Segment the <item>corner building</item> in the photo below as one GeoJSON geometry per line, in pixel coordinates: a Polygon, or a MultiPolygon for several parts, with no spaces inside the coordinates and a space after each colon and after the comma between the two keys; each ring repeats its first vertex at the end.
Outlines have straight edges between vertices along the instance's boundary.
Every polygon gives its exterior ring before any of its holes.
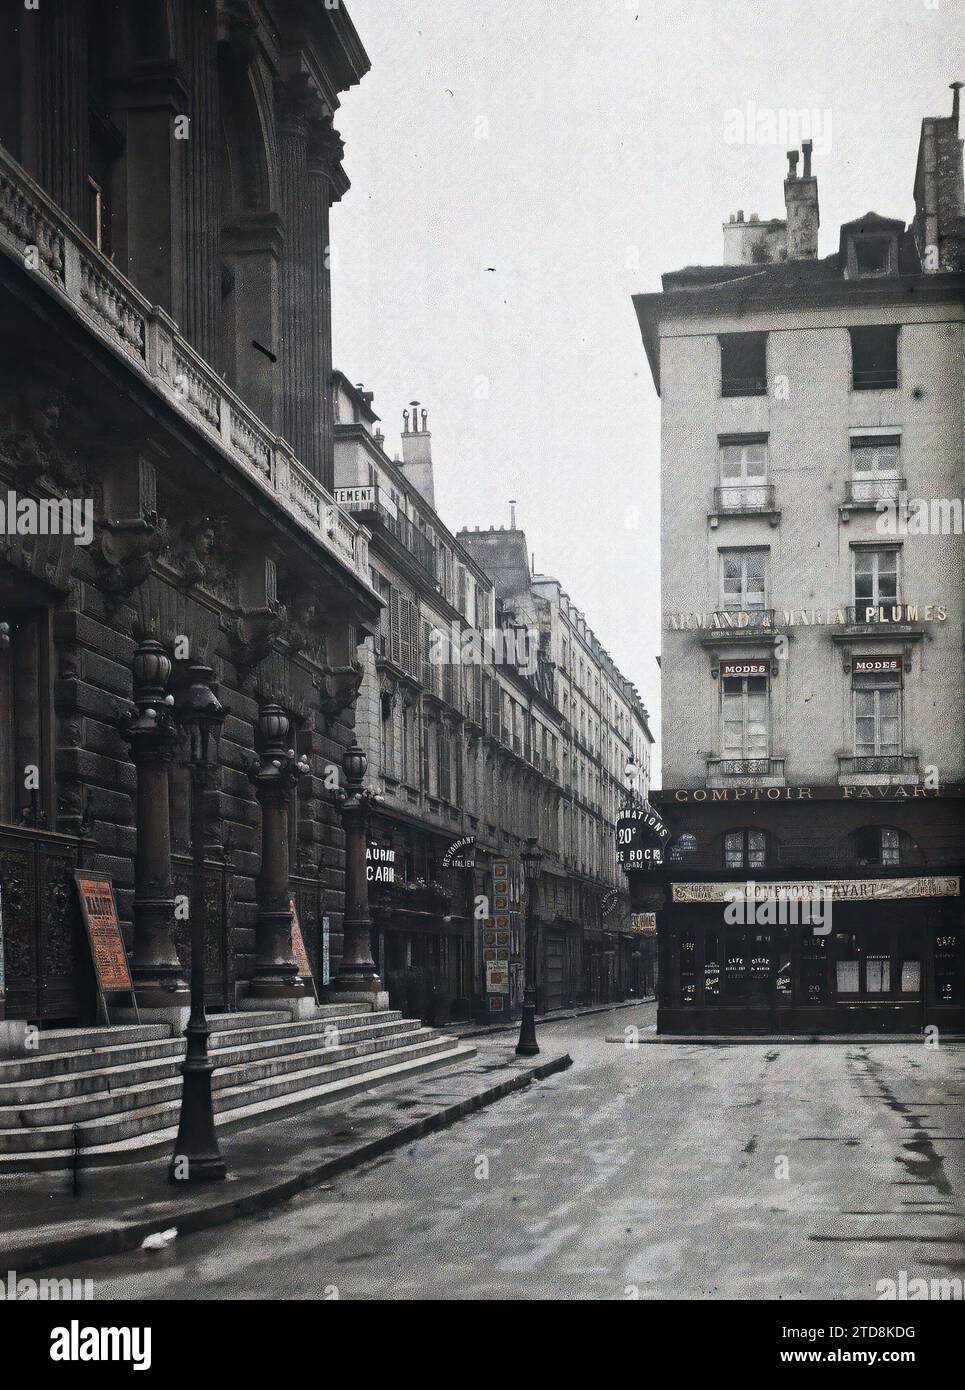
{"type": "Polygon", "coordinates": [[[962,628],[963,191],[957,86],[951,115],[923,121],[912,223],[870,212],[842,226],[834,252],[818,257],[819,196],[808,143],[788,155],[785,220],[732,217],[724,227],[724,263],[664,274],[662,292],[634,298],[655,385],[662,399],[663,790],[652,795],[673,835],[659,871],[631,876],[635,907],[657,912],[660,958],[659,1031],[673,1033],[918,1031],[930,1023],[952,1030],[965,1024],[961,882],[963,789],[962,628]],[[831,893],[830,931],[803,922],[801,903],[823,887],[831,893]],[[726,892],[740,886],[757,901],[727,914],[726,892]]]}

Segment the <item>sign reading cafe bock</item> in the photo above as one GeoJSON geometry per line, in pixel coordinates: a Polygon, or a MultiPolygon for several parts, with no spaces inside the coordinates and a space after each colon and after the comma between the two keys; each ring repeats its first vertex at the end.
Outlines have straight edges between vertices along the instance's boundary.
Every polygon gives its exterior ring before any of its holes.
{"type": "Polygon", "coordinates": [[[670,836],[670,832],[660,816],[649,804],[624,808],[617,821],[617,861],[626,868],[647,869],[657,867],[663,863],[663,849],[670,836]]]}

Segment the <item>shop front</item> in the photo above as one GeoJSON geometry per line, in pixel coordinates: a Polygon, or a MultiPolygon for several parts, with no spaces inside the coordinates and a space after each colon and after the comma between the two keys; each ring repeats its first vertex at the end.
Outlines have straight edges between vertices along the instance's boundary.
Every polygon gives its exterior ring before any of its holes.
{"type": "Polygon", "coordinates": [[[958,876],[940,875],[912,879],[828,881],[826,898],[803,896],[813,887],[790,883],[756,884],[750,901],[746,884],[670,882],[670,907],[661,942],[663,965],[658,1030],[665,1033],[919,1033],[929,1025],[955,1031],[965,1026],[962,906],[958,876]]]}

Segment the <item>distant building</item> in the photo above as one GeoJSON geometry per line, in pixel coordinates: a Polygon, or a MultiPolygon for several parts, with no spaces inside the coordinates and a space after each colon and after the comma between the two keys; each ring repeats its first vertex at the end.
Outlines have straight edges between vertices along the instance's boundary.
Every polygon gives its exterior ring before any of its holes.
{"type": "Polygon", "coordinates": [[[644,989],[653,971],[631,932],[627,886],[617,872],[612,838],[616,792],[631,750],[641,768],[648,769],[650,736],[641,704],[553,580],[530,576],[523,532],[451,532],[435,510],[431,434],[419,401],[405,412],[401,460],[387,457],[371,393],[335,374],[336,498],[370,530],[369,558],[372,585],[386,600],[379,634],[365,647],[356,725],[386,799],[372,819],[371,880],[375,943],[382,974],[401,1005],[432,1016],[509,1013],[519,1005],[522,990],[523,850],[531,837],[544,853],[537,900],[539,1008],[549,1009],[644,989]],[[570,665],[585,687],[580,724],[571,690],[570,665]],[[475,915],[481,898],[490,903],[489,916],[475,915]]]}
{"type": "Polygon", "coordinates": [[[724,224],[724,264],[666,273],[661,293],[636,295],[635,306],[662,410],[662,790],[654,795],[673,834],[662,870],[634,876],[635,904],[658,910],[661,956],[659,1029],[675,1032],[905,1030],[965,1023],[962,897],[963,709],[962,705],[963,289],[963,195],[957,83],[952,116],[923,121],[912,224],[871,212],[842,226],[834,253],[818,257],[819,195],[806,144],[802,176],[793,150],[785,183],[787,219],[724,224]],[[833,892],[831,930],[814,930],[793,913],[824,885],[833,892]],[[724,898],[742,885],[752,901],[744,912],[724,898]]]}

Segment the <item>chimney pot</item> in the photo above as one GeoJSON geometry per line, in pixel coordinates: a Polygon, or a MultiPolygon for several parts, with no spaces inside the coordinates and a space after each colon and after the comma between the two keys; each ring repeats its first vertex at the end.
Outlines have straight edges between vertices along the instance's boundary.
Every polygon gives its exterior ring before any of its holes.
{"type": "Polygon", "coordinates": [[[796,149],[787,151],[788,167],[788,179],[797,179],[797,166],[799,157],[799,153],[796,149]]]}
{"type": "Polygon", "coordinates": [[[803,160],[803,178],[811,178],[811,161],[813,146],[813,141],[809,139],[802,142],[803,160]]]}
{"type": "Polygon", "coordinates": [[[964,84],[958,80],[950,84],[950,88],[953,92],[952,117],[957,130],[959,120],[960,100],[960,91],[964,84]]]}
{"type": "Polygon", "coordinates": [[[743,210],[738,210],[736,215],[736,219],[738,223],[744,223],[744,214],[743,210]]]}

